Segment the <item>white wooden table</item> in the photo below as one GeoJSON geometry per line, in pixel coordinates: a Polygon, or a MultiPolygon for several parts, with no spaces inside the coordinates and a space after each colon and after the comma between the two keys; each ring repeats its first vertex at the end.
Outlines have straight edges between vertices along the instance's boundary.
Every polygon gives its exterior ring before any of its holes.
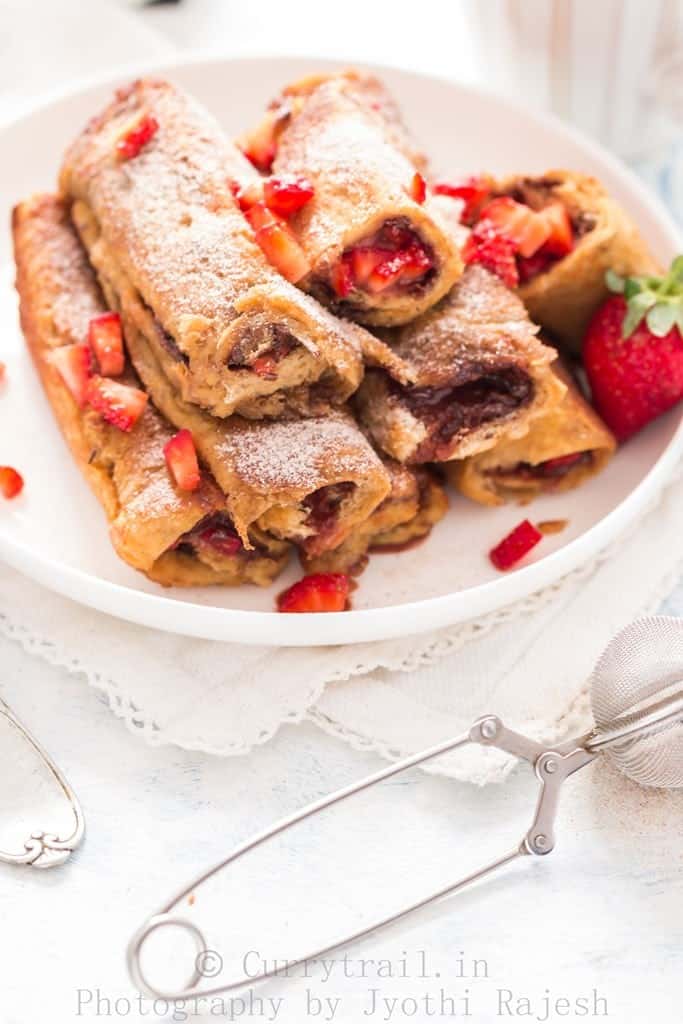
{"type": "MultiPolygon", "coordinates": [[[[220,760],[168,748],[150,749],[123,728],[97,694],[80,679],[29,656],[16,644],[0,640],[1,692],[60,762],[82,799],[89,829],[84,846],[66,867],[43,873],[0,867],[1,972],[0,1021],[4,1024],[32,1021],[232,1019],[295,1022],[333,1020],[342,1022],[471,1019],[481,1022],[605,1017],[621,1023],[674,1020],[683,944],[683,832],[679,794],[647,793],[622,779],[606,764],[591,767],[572,780],[559,820],[557,851],[374,938],[303,977],[280,978],[255,991],[252,1004],[205,1003],[204,1016],[139,1000],[125,973],[123,953],[129,935],[143,918],[199,869],[219,859],[238,839],[314,798],[379,767],[377,757],[357,753],[309,726],[286,727],[272,743],[244,759],[220,760]]],[[[383,789],[375,802],[340,820],[334,835],[318,830],[288,844],[277,863],[262,864],[260,880],[244,883],[225,905],[226,940],[232,934],[232,950],[274,957],[290,957],[293,926],[307,914],[324,929],[335,912],[425,888],[458,873],[464,837],[477,819],[488,842],[503,830],[495,849],[505,849],[523,830],[533,805],[531,780],[515,777],[504,789],[481,790],[413,772],[383,789]]],[[[179,8],[157,8],[141,14],[150,29],[178,45],[239,51],[308,52],[394,60],[475,80],[479,67],[462,36],[458,6],[426,2],[408,7],[383,4],[239,4],[231,0],[188,0],[179,8]],[[425,34],[425,25],[447,6],[438,31],[425,34]]],[[[678,590],[667,610],[683,612],[683,589],[678,590]]],[[[85,19],[96,9],[96,0],[82,5],[85,19]]]]}

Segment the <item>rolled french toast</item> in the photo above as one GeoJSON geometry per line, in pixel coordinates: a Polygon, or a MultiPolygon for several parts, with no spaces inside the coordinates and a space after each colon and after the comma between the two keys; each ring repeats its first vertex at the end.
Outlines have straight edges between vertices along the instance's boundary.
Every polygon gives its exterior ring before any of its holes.
{"type": "Polygon", "coordinates": [[[403,549],[427,537],[434,525],[441,520],[448,510],[448,501],[445,491],[432,472],[424,467],[411,468],[386,458],[384,464],[391,481],[391,491],[370,516],[352,532],[339,547],[316,557],[302,556],[302,562],[307,572],[342,572],[357,575],[367,566],[369,553],[403,549]]]}
{"type": "Polygon", "coordinates": [[[205,110],[168,82],[145,78],[119,91],[106,109],[92,120],[67,150],[60,174],[61,191],[93,219],[107,246],[112,272],[125,279],[149,314],[145,331],[160,367],[183,401],[194,403],[223,418],[235,412],[253,418],[308,414],[345,401],[362,380],[361,327],[339,320],[280,275],[266,259],[236,201],[230,180],[255,174],[254,169],[205,110]]]}
{"type": "Polygon", "coordinates": [[[297,283],[336,312],[364,324],[387,325],[407,323],[445,295],[462,271],[462,257],[425,192],[419,169],[421,162],[406,137],[397,108],[376,78],[352,72],[309,77],[286,87],[267,112],[265,122],[242,141],[248,155],[255,138],[263,145],[264,135],[270,128],[272,152],[270,168],[276,176],[303,177],[315,190],[311,200],[290,219],[292,229],[307,258],[311,270],[297,283]]]}
{"type": "Polygon", "coordinates": [[[470,266],[451,291],[437,306],[406,326],[384,335],[394,358],[402,368],[402,380],[394,366],[369,370],[354,400],[362,422],[379,448],[400,462],[413,464],[461,459],[493,447],[501,437],[521,437],[541,411],[559,402],[565,388],[550,368],[557,352],[542,343],[519,298],[492,274],[478,266],[470,266]]]}
{"type": "MultiPolygon", "coordinates": [[[[107,309],[84,251],[69,220],[66,204],[53,195],[38,195],[16,206],[12,222],[22,329],[56,419],[77,464],[107,515],[112,545],[123,560],[157,582],[171,586],[235,585],[249,582],[267,586],[280,571],[288,558],[289,545],[254,526],[250,532],[248,549],[240,540],[230,517],[225,497],[207,470],[202,471],[200,484],[195,491],[182,491],[171,481],[163,450],[175,432],[149,401],[135,424],[128,432],[106,422],[94,408],[79,405],[65,382],[54,357],[57,350],[85,345],[91,321],[107,309]]],[[[128,364],[118,381],[137,389],[140,383],[128,364]]]]}
{"type": "Polygon", "coordinates": [[[611,269],[622,275],[656,273],[659,269],[638,229],[626,212],[594,177],[566,170],[551,170],[538,177],[515,175],[494,183],[491,193],[496,196],[509,196],[537,211],[557,202],[567,210],[573,234],[573,247],[565,254],[547,258],[543,252],[520,265],[519,294],[529,313],[530,317],[570,351],[579,354],[590,317],[609,294],[604,280],[606,272],[611,269]]]}
{"type": "Polygon", "coordinates": [[[566,386],[564,397],[532,422],[527,434],[520,438],[502,438],[493,448],[460,462],[449,463],[446,469],[448,479],[466,496],[484,505],[499,505],[509,501],[527,502],[543,494],[563,492],[575,488],[601,471],[608,463],[616,448],[616,440],[595,411],[583,397],[576,383],[568,372],[557,366],[555,370],[566,386]]]}

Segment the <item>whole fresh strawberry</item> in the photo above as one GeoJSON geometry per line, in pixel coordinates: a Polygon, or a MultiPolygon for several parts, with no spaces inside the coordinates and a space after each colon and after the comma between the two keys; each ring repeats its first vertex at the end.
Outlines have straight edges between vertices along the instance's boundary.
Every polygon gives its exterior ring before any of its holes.
{"type": "Polygon", "coordinates": [[[590,322],[584,342],[583,359],[596,409],[620,441],[624,441],[676,404],[683,396],[683,254],[672,262],[669,272],[663,277],[650,276],[622,278],[610,271],[605,279],[608,287],[614,294],[597,311],[590,322]]]}

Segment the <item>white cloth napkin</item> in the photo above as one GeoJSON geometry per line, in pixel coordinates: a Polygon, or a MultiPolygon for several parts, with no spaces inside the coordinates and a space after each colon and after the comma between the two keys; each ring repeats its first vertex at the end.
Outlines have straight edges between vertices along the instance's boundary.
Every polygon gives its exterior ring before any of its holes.
{"type": "MultiPolygon", "coordinates": [[[[492,711],[535,736],[548,739],[589,724],[584,684],[595,659],[612,634],[642,610],[655,608],[677,579],[683,558],[683,534],[676,514],[683,496],[683,484],[677,482],[631,537],[618,541],[608,559],[588,567],[528,601],[484,619],[427,636],[368,645],[305,650],[231,646],[163,634],[113,619],[53,594],[8,569],[0,567],[0,631],[40,657],[80,673],[103,692],[128,727],[153,744],[171,743],[224,756],[242,754],[270,738],[282,724],[308,720],[359,748],[371,749],[394,759],[464,730],[481,713],[492,711]]],[[[152,61],[165,58],[173,49],[131,13],[94,0],[85,19],[80,0],[25,5],[23,0],[0,0],[0,25],[12,27],[0,40],[0,115],[25,104],[29,95],[72,78],[143,58],[152,61]]],[[[445,759],[429,768],[481,783],[504,777],[513,762],[491,751],[479,750],[445,759]]]]}

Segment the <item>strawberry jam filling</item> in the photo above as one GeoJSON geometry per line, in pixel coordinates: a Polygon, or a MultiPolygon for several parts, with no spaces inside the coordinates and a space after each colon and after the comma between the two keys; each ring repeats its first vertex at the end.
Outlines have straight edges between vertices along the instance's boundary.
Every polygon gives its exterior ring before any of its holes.
{"type": "Polygon", "coordinates": [[[533,397],[533,383],[527,374],[517,367],[507,367],[481,376],[476,379],[453,387],[401,389],[398,385],[394,385],[413,415],[424,424],[428,435],[417,449],[415,462],[437,461],[448,456],[452,439],[461,432],[478,428],[484,424],[501,418],[527,405],[533,397]]]}
{"type": "Polygon", "coordinates": [[[229,517],[224,513],[217,512],[206,517],[197,524],[192,530],[181,536],[172,549],[187,555],[195,556],[202,560],[202,555],[211,560],[212,564],[222,560],[231,561],[238,554],[247,554],[246,550],[236,532],[229,517]]]}
{"type": "Polygon", "coordinates": [[[251,324],[231,350],[228,365],[229,370],[247,369],[264,379],[272,380],[277,378],[279,364],[297,346],[297,341],[291,333],[281,326],[276,324],[263,325],[257,327],[251,324]]]}
{"type": "Polygon", "coordinates": [[[345,250],[339,263],[330,274],[329,284],[337,298],[352,304],[359,295],[377,295],[400,292],[416,293],[424,289],[434,277],[436,270],[433,251],[420,237],[406,218],[394,218],[386,221],[379,231],[345,250]]]}
{"type": "Polygon", "coordinates": [[[339,527],[339,513],[341,505],[353,492],[356,485],[348,480],[321,488],[307,496],[304,503],[307,513],[305,524],[313,533],[301,542],[302,547],[309,553],[316,553],[334,547],[339,527]]]}
{"type": "Polygon", "coordinates": [[[589,451],[577,452],[551,459],[535,465],[523,462],[519,462],[516,466],[494,471],[497,477],[513,477],[524,480],[539,480],[551,482],[563,479],[569,472],[581,466],[589,466],[593,460],[593,453],[589,451]]]}

